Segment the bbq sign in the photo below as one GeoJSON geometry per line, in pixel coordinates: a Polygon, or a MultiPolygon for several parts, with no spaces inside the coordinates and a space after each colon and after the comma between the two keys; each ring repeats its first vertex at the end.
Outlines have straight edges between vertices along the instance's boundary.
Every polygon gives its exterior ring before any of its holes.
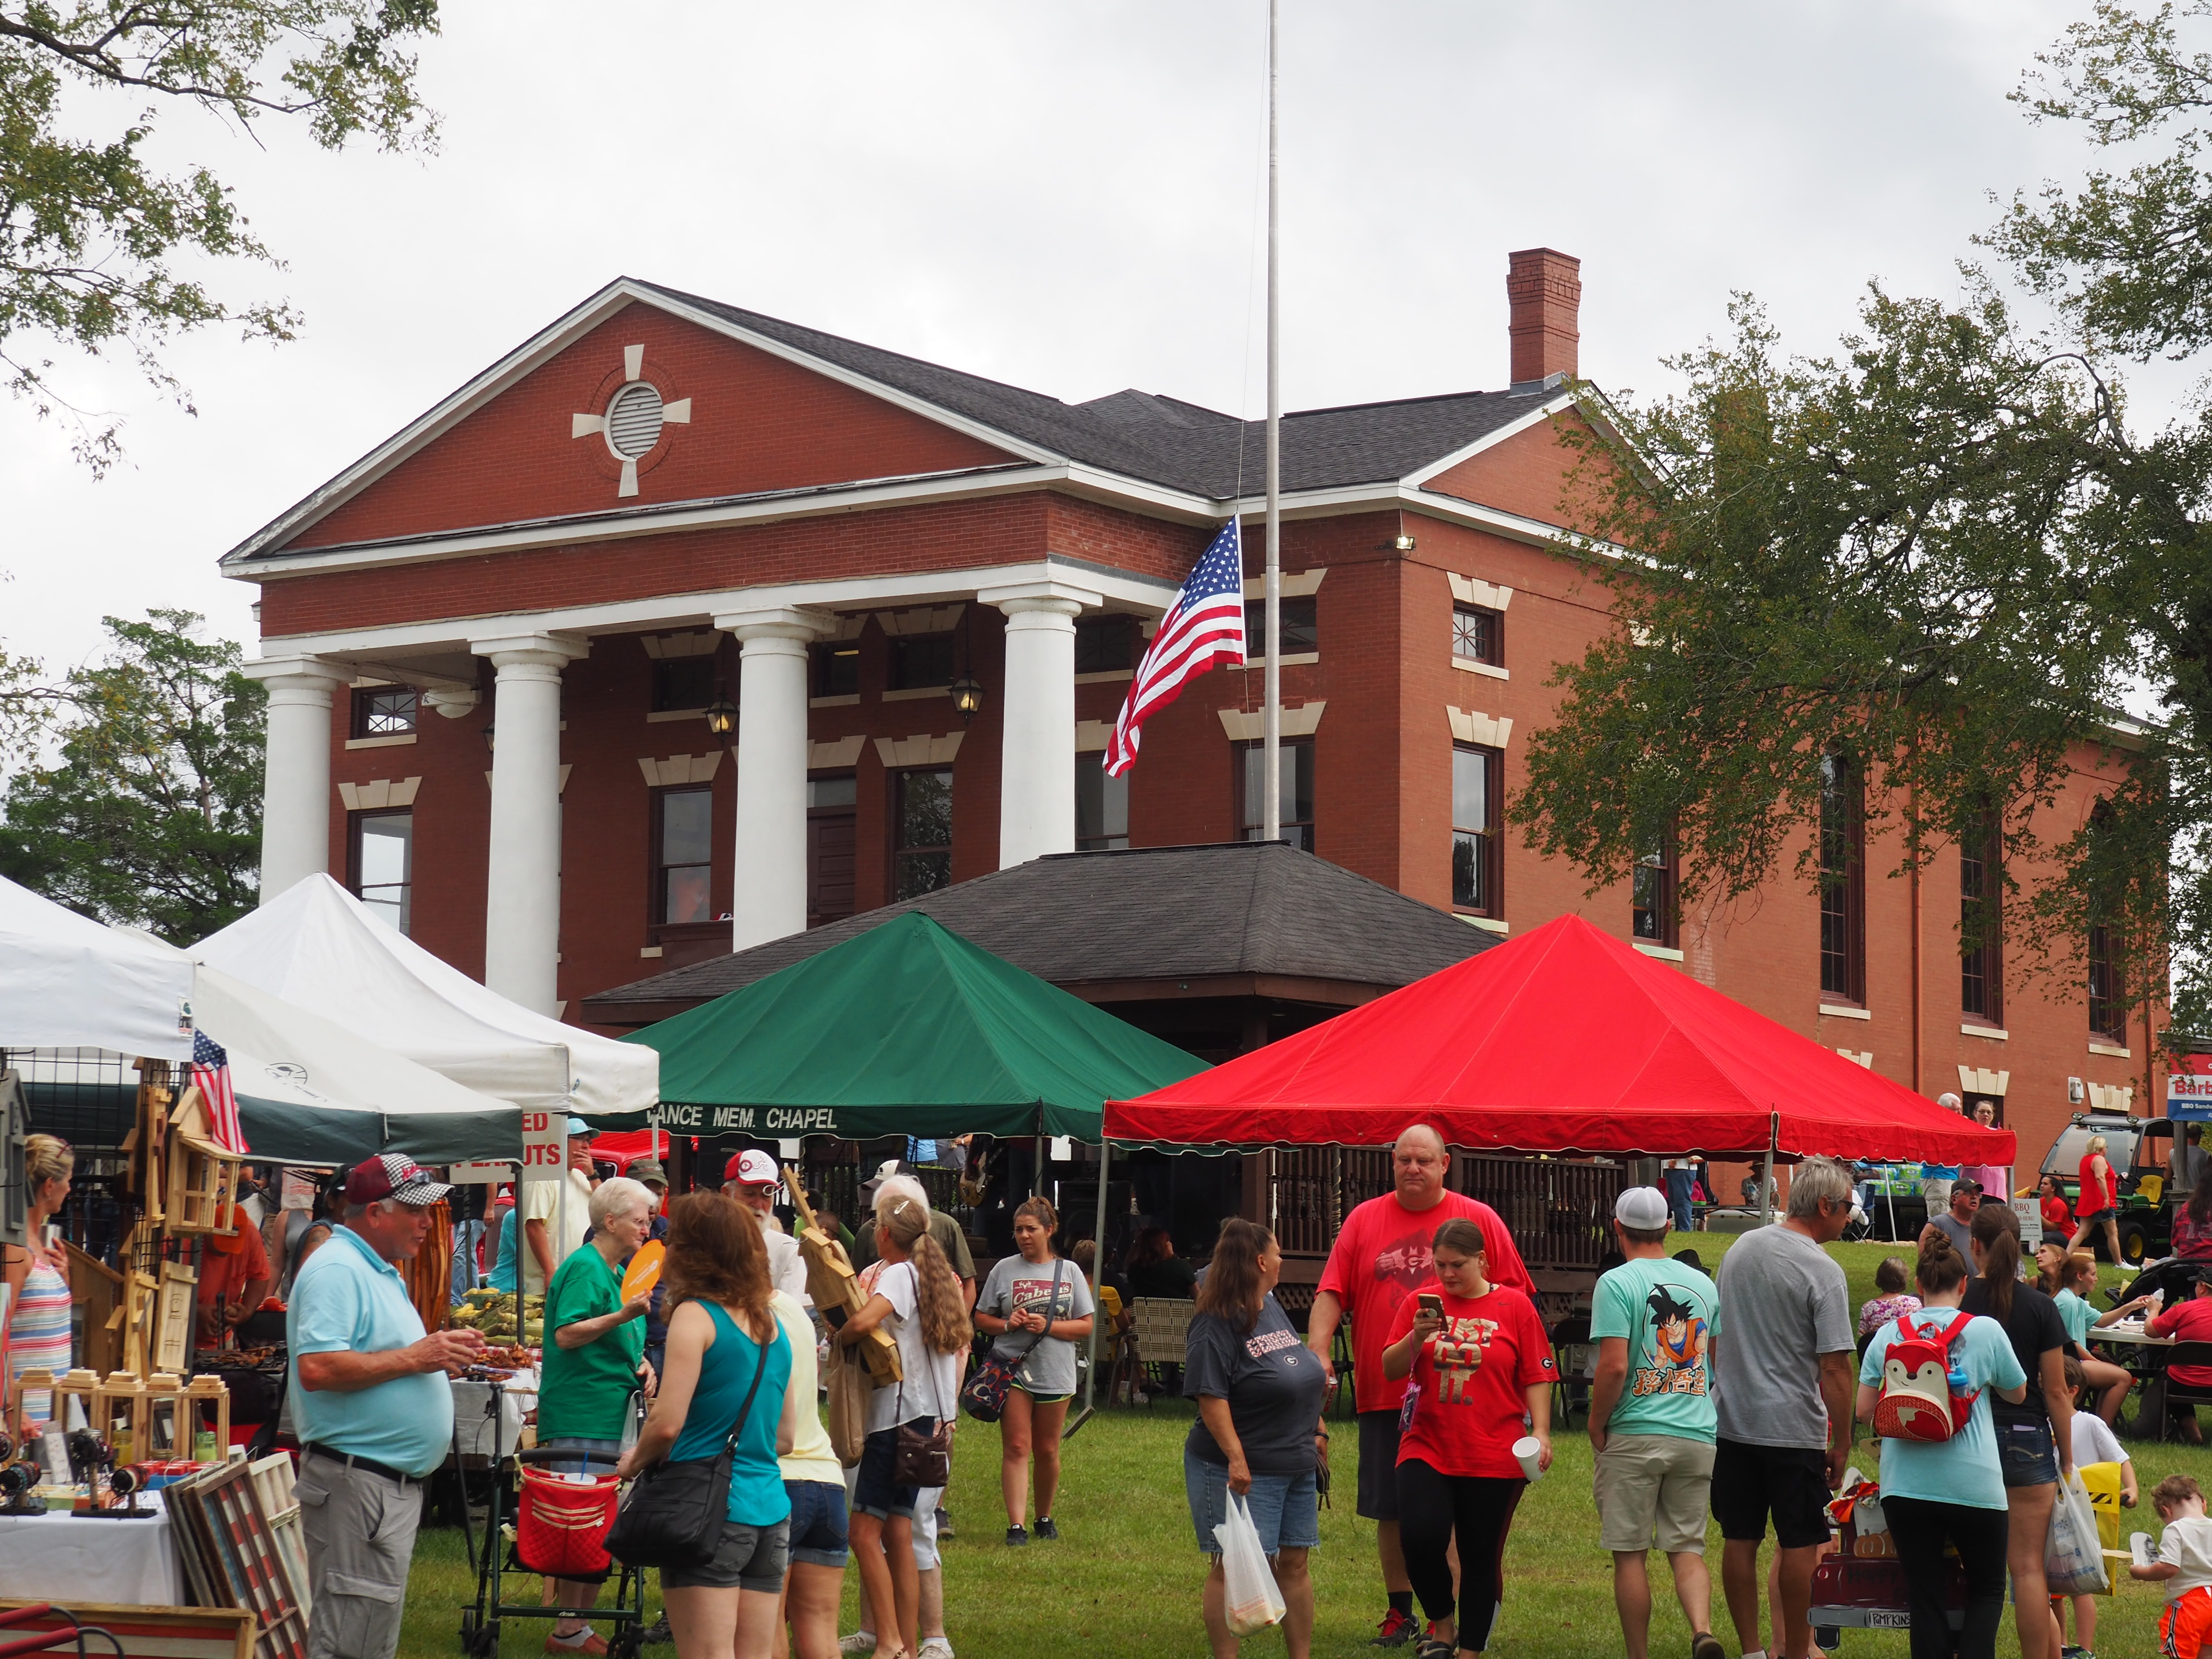
{"type": "Polygon", "coordinates": [[[2191,1072],[2172,1074],[2167,1080],[2167,1115],[2172,1119],[2185,1121],[2212,1121],[2212,1074],[2191,1072]]]}

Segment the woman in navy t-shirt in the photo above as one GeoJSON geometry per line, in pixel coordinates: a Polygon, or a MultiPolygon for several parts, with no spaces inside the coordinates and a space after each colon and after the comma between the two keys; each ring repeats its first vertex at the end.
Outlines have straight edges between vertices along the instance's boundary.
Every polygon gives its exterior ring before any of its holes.
{"type": "Polygon", "coordinates": [[[1243,1498],[1273,1568],[1286,1609],[1283,1627],[1290,1659],[1308,1659],[1315,1610],[1307,1553],[1318,1545],[1317,1472],[1328,1439],[1321,1416],[1327,1383],[1322,1362],[1307,1349],[1272,1294],[1283,1265],[1280,1250],[1268,1229],[1232,1217],[1224,1223],[1188,1327],[1184,1391],[1200,1407],[1184,1449],[1187,1493],[1200,1549],[1213,1556],[1203,1595],[1204,1617],[1215,1655],[1237,1650],[1224,1614],[1224,1577],[1214,1528],[1227,1517],[1231,1494],[1243,1498]]]}

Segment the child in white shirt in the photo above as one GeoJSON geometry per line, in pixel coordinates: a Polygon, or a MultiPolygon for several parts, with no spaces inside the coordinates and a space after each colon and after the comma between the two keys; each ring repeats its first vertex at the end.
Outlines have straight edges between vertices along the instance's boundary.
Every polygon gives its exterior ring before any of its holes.
{"type": "MultiPolygon", "coordinates": [[[[2139,1501],[2136,1473],[2128,1453],[2107,1425],[2092,1413],[2075,1412],[2071,1418],[2072,1458],[2076,1468],[2109,1462],[2119,1464],[2122,1486],[2121,1502],[2124,1508],[2134,1508],[2139,1501]]],[[[2098,1596],[2090,1593],[2071,1596],[2075,1627],[2074,1644],[2065,1641],[2066,1596],[2052,1596],[2051,1604],[2060,1659],[2093,1659],[2096,1632],[2098,1596]]],[[[2078,1392],[2081,1383],[2079,1364],[2069,1355],[2065,1361],[2069,1385],[2078,1392]]]]}
{"type": "Polygon", "coordinates": [[[2152,1494],[2154,1504],[2165,1525],[2156,1560],[2148,1566],[2130,1565],[2130,1576],[2138,1580],[2166,1582],[2168,1600],[2160,1620],[2160,1651],[2177,1659],[2204,1659],[2203,1650],[2212,1635],[2212,1519],[2207,1518],[2204,1496],[2195,1480],[2176,1474],[2161,1481],[2152,1494]]]}

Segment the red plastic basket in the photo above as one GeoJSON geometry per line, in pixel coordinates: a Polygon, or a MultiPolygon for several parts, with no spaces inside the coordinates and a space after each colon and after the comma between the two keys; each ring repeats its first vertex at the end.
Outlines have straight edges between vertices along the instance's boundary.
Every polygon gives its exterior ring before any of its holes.
{"type": "Polygon", "coordinates": [[[525,1468],[517,1508],[515,1558],[524,1570],[547,1577],[585,1581],[603,1578],[611,1571],[612,1560],[604,1544],[617,1513],[618,1482],[612,1474],[566,1478],[525,1468]]]}

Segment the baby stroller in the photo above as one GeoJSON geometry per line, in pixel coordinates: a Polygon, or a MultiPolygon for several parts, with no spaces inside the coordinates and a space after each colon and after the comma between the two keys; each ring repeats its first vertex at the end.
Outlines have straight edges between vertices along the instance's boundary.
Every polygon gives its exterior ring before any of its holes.
{"type": "MultiPolygon", "coordinates": [[[[465,1536],[477,1577],[473,1602],[463,1609],[459,1629],[462,1652],[474,1659],[496,1659],[504,1619],[559,1619],[563,1609],[538,1601],[508,1602],[502,1599],[501,1576],[508,1571],[581,1581],[617,1574],[613,1607],[594,1607],[587,1615],[594,1623],[612,1622],[606,1637],[609,1659],[637,1659],[643,1632],[644,1574],[612,1560],[603,1546],[617,1507],[617,1454],[532,1448],[514,1452],[518,1475],[512,1538],[506,1536],[507,1482],[499,1474],[502,1461],[495,1455],[480,1549],[468,1505],[463,1503],[465,1536]],[[563,1478],[554,1468],[573,1468],[580,1462],[590,1471],[586,1476],[563,1478]]],[[[497,1396],[489,1408],[497,1436],[497,1396]]]]}

